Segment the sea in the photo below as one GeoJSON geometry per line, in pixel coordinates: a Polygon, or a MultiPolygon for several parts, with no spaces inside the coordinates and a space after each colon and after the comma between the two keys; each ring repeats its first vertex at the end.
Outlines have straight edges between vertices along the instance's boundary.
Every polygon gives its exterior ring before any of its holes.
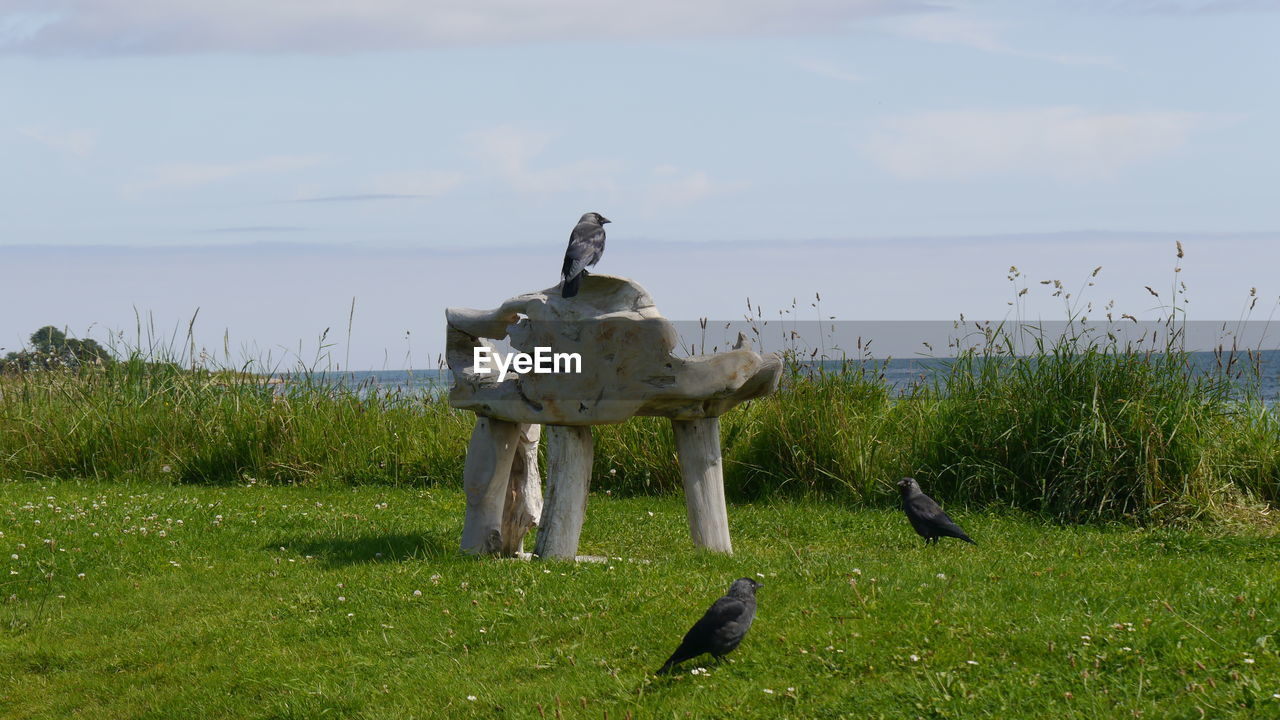
{"type": "MultiPolygon", "coordinates": [[[[373,370],[342,372],[312,372],[304,377],[310,381],[350,390],[365,396],[372,393],[417,396],[434,396],[447,392],[451,379],[447,369],[401,369],[397,370],[373,370]]],[[[868,372],[882,375],[885,383],[901,394],[920,382],[928,382],[939,373],[945,373],[953,360],[949,358],[892,358],[887,360],[870,359],[862,361],[868,372]]],[[[1259,353],[1259,372],[1256,379],[1256,390],[1270,407],[1280,407],[1280,351],[1259,353]]],[[[1190,352],[1188,356],[1194,368],[1199,372],[1211,374],[1220,371],[1220,357],[1212,352],[1190,352]]],[[[1246,391],[1251,373],[1232,373],[1241,376],[1234,379],[1242,393],[1246,391]]],[[[840,365],[840,360],[810,363],[811,368],[837,369],[840,365]]],[[[304,378],[297,375],[282,374],[278,376],[284,385],[304,378]]]]}

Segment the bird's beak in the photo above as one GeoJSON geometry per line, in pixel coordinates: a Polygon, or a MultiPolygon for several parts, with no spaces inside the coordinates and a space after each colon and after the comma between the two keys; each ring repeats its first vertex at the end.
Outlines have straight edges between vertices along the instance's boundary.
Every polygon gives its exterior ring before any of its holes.
{"type": "Polygon", "coordinates": [[[611,223],[612,222],[608,219],[601,216],[600,219],[602,225],[605,224],[611,223]]]}

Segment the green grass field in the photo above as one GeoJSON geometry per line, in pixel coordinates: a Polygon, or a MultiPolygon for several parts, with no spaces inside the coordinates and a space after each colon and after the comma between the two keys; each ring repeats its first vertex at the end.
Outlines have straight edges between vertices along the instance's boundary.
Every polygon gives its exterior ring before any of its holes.
{"type": "Polygon", "coordinates": [[[606,565],[465,558],[456,552],[464,498],[450,488],[200,486],[20,480],[0,483],[0,718],[852,717],[1241,718],[1280,717],[1280,540],[1257,529],[1144,529],[1118,525],[1060,526],[1022,515],[957,511],[956,517],[981,544],[924,547],[898,512],[817,501],[774,501],[730,506],[736,553],[730,558],[692,550],[679,497],[609,497],[603,480],[591,498],[581,551],[612,557],[606,565]],[[664,679],[652,675],[684,631],[736,576],[763,574],[756,625],[730,662],[664,679]]]}

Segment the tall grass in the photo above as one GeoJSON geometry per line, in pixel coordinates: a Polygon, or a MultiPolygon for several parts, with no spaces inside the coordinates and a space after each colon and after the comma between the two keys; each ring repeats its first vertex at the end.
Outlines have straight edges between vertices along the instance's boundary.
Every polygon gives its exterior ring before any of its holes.
{"type": "MultiPolygon", "coordinates": [[[[1183,348],[1179,312],[1171,310],[1159,341],[1135,345],[1088,323],[1076,307],[1069,306],[1067,331],[1055,335],[1025,324],[958,324],[954,358],[937,361],[931,372],[903,393],[889,385],[875,362],[864,357],[823,364],[796,351],[789,355],[783,388],[774,395],[747,403],[721,418],[728,493],[740,501],[776,496],[833,498],[871,507],[895,503],[894,480],[905,475],[917,476],[930,493],[949,503],[1018,508],[1068,523],[1107,520],[1162,522],[1217,516],[1249,504],[1280,504],[1280,420],[1263,403],[1248,374],[1258,369],[1229,350],[1215,372],[1196,369],[1183,348]]],[[[129,349],[123,362],[59,371],[40,370],[0,376],[0,478],[170,479],[178,483],[365,484],[459,484],[473,416],[450,408],[441,394],[364,386],[344,389],[304,367],[281,386],[267,381],[270,371],[220,367],[187,344],[150,342],[129,349]]],[[[596,428],[595,487],[622,495],[677,492],[681,482],[668,422],[641,417],[625,424],[596,428]]]]}
{"type": "Polygon", "coordinates": [[[1132,516],[1144,519],[1195,514],[1211,508],[1229,483],[1218,470],[1223,463],[1215,445],[1219,435],[1251,431],[1248,416],[1240,418],[1226,378],[1198,376],[1173,347],[1153,355],[1091,339],[1063,338],[1048,346],[1037,336],[1036,352],[1029,356],[965,353],[930,393],[933,404],[918,457],[923,467],[930,468],[934,489],[945,495],[1030,509],[1071,521],[1132,516]]]}
{"type": "MultiPolygon", "coordinates": [[[[904,475],[917,475],[933,494],[947,501],[1020,508],[1065,521],[1132,518],[1143,522],[1192,517],[1250,500],[1280,503],[1280,423],[1259,403],[1234,397],[1222,379],[1198,377],[1173,354],[1124,353],[1097,346],[1070,347],[1065,340],[1031,356],[967,353],[938,369],[934,377],[899,396],[876,374],[855,363],[834,371],[815,372],[796,362],[778,394],[747,403],[721,419],[728,492],[739,501],[773,496],[842,498],[868,507],[893,503],[892,480],[904,475]]],[[[368,388],[345,390],[306,377],[276,387],[250,374],[193,370],[132,360],[107,367],[6,376],[0,383],[0,476],[12,478],[170,479],[179,483],[364,484],[458,484],[473,418],[437,395],[368,388]]],[[[621,495],[678,491],[680,479],[668,422],[643,418],[596,429],[595,486],[621,495]]]]}
{"type": "Polygon", "coordinates": [[[433,396],[363,388],[336,391],[331,385],[305,376],[279,387],[254,374],[184,369],[169,363],[148,363],[137,357],[114,365],[85,367],[73,372],[28,372],[0,379],[0,474],[9,477],[169,478],[182,483],[432,483],[460,477],[471,419],[433,396]]]}

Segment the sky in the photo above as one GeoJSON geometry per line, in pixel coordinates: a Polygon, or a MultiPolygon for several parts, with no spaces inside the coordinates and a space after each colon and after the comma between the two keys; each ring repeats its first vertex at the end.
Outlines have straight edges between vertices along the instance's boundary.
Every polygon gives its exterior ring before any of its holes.
{"type": "Polygon", "coordinates": [[[304,0],[0,0],[0,347],[17,350],[35,327],[54,323],[81,337],[138,339],[138,321],[183,336],[192,318],[199,348],[286,363],[323,353],[345,368],[431,366],[442,345],[446,306],[494,307],[511,295],[554,285],[569,231],[581,213],[597,210],[613,220],[601,271],[635,278],[673,319],[741,318],[748,298],[771,311],[807,306],[820,293],[823,316],[880,320],[1000,318],[1013,311],[1058,319],[1062,309],[1038,281],[1053,278],[1083,289],[1094,266],[1104,266],[1087,299],[1153,318],[1164,304],[1143,287],[1171,288],[1177,239],[1187,248],[1182,270],[1193,319],[1236,319],[1254,287],[1268,310],[1280,292],[1280,136],[1280,98],[1273,75],[1280,64],[1280,2],[1256,0],[899,1],[855,0],[620,1],[378,0],[350,3],[304,0]],[[1010,265],[1033,279],[1031,296],[1011,307],[1010,265]]]}

